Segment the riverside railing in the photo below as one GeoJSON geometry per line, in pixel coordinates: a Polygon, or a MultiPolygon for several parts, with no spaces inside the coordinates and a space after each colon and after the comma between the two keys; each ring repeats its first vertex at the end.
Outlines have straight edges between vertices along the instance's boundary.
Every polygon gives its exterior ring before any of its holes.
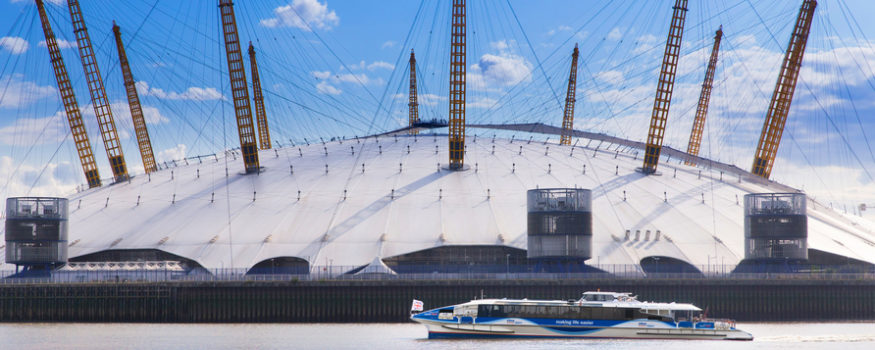
{"type": "Polygon", "coordinates": [[[533,280],[556,279],[598,279],[602,280],[623,279],[675,279],[686,280],[709,279],[749,280],[764,279],[797,280],[875,280],[875,269],[850,268],[846,265],[807,265],[803,268],[796,267],[793,271],[734,272],[736,265],[717,265],[696,267],[703,272],[669,272],[643,271],[640,265],[593,265],[594,269],[583,271],[553,272],[528,272],[529,265],[508,265],[503,272],[468,270],[452,272],[378,273],[357,273],[362,266],[314,266],[309,269],[285,270],[278,268],[251,269],[229,268],[208,269],[198,268],[189,271],[175,270],[114,270],[33,272],[17,273],[11,270],[0,270],[0,284],[96,283],[163,282],[167,281],[190,282],[278,281],[362,280],[533,280]]]}

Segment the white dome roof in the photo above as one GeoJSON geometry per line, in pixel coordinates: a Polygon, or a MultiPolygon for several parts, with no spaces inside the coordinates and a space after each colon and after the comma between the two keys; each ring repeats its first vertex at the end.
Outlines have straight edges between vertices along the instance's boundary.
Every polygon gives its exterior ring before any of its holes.
{"type": "MultiPolygon", "coordinates": [[[[489,137],[467,138],[466,171],[447,172],[447,136],[399,134],[296,146],[260,151],[261,175],[242,175],[243,165],[240,155],[200,157],[151,174],[135,176],[131,181],[84,191],[70,198],[69,241],[71,258],[109,249],[158,249],[196,261],[206,268],[250,267],[261,261],[277,257],[299,257],[313,265],[364,266],[378,257],[385,258],[445,245],[504,245],[526,250],[526,190],[535,188],[576,187],[593,190],[593,243],[591,264],[636,264],[648,256],[673,257],[694,265],[737,264],[744,256],[743,194],[763,192],[796,192],[792,188],[751,177],[747,172],[724,164],[712,163],[710,168],[682,165],[675,157],[658,165],[661,176],[647,176],[635,170],[642,165],[639,143],[588,134],[573,147],[518,137],[493,139],[491,129],[489,137]]],[[[808,247],[875,263],[875,228],[872,223],[855,217],[842,215],[808,199],[808,247]]]]}

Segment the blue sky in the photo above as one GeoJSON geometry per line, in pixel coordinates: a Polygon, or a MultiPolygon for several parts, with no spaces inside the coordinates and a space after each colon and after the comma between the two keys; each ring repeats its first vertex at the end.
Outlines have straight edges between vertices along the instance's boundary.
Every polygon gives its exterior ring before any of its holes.
{"type": "MultiPolygon", "coordinates": [[[[407,57],[414,48],[419,62],[421,113],[424,118],[445,118],[447,109],[450,6],[448,1],[414,1],[266,0],[236,2],[238,25],[243,45],[250,41],[256,45],[273,139],[284,144],[322,138],[361,135],[395,129],[406,124],[407,57]]],[[[468,123],[540,122],[560,125],[571,50],[576,42],[581,50],[575,127],[644,141],[673,1],[510,1],[470,1],[468,37],[468,123]]],[[[121,27],[159,162],[217,152],[238,145],[216,1],[84,0],[81,5],[97,55],[130,170],[136,175],[142,171],[111,32],[114,19],[121,27]]],[[[823,1],[818,5],[801,76],[772,178],[802,188],[825,202],[875,204],[875,117],[875,25],[865,19],[875,8],[871,1],[823,1]]],[[[701,154],[748,170],[784,51],[801,1],[719,0],[690,3],[665,145],[685,149],[715,29],[722,24],[724,37],[701,154]]],[[[23,195],[64,195],[84,181],[57,91],[33,1],[3,0],[0,4],[0,139],[0,197],[23,195]]],[[[55,33],[66,45],[62,51],[103,177],[110,175],[75,46],[65,0],[46,0],[55,33]]]]}

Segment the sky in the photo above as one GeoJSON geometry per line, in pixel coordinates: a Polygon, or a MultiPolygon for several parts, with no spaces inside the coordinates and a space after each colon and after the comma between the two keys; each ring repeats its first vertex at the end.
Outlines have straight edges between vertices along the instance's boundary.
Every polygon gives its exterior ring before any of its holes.
{"type": "MultiPolygon", "coordinates": [[[[448,111],[450,2],[446,1],[263,0],[234,2],[243,49],[251,42],[256,49],[272,139],[282,145],[339,137],[353,137],[396,129],[407,124],[408,57],[412,49],[416,53],[421,118],[445,119],[448,111]]],[[[573,45],[580,47],[575,128],[644,141],[646,137],[673,2],[632,0],[594,1],[469,1],[467,49],[467,123],[542,123],[560,126],[573,45]]],[[[81,4],[130,172],[136,176],[143,173],[111,30],[113,20],[120,25],[157,159],[162,164],[239,146],[216,1],[127,0],[84,0],[81,4]]],[[[873,206],[862,214],[875,219],[875,42],[875,23],[864,20],[875,4],[864,0],[821,1],[816,11],[802,69],[772,179],[801,189],[821,202],[855,213],[861,203],[873,206]]],[[[781,62],[801,1],[706,0],[690,2],[664,145],[685,150],[716,28],[724,31],[701,155],[749,170],[781,62]]],[[[81,189],[84,179],[55,82],[34,2],[23,0],[0,0],[0,197],[34,195],[64,196],[81,189]]],[[[102,177],[111,174],[76,48],[65,0],[46,0],[47,11],[63,55],[102,177]]]]}

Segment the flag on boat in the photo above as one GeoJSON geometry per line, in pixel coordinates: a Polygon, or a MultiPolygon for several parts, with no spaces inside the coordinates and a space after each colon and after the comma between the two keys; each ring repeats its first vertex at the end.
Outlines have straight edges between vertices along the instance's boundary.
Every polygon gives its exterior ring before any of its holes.
{"type": "Polygon", "coordinates": [[[423,311],[423,307],[424,305],[422,301],[414,299],[412,303],[411,310],[413,312],[423,311]]]}

